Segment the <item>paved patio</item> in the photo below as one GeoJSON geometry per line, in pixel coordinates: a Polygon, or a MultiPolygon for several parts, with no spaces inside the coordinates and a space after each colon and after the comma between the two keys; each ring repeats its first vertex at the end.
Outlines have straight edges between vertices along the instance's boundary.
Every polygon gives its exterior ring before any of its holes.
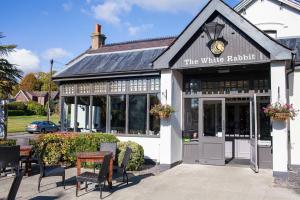
{"type": "MultiPolygon", "coordinates": [[[[275,200],[290,199],[296,200],[300,199],[300,190],[295,190],[273,186],[272,170],[260,170],[259,174],[253,173],[250,169],[243,167],[236,167],[230,166],[220,167],[216,166],[188,165],[182,164],[172,169],[159,174],[155,176],[151,173],[143,175],[132,177],[131,182],[128,186],[124,185],[119,182],[114,182],[114,188],[111,194],[107,190],[102,194],[107,199],[122,200],[126,199],[130,200],[165,199],[180,200],[184,199],[189,200],[199,199],[204,200],[218,199],[245,200],[249,199],[264,200],[270,199],[275,200]]],[[[94,186],[90,185],[90,190],[87,194],[84,190],[80,191],[80,197],[75,198],[75,184],[74,179],[76,172],[76,168],[67,169],[67,177],[70,177],[65,191],[62,187],[56,187],[56,181],[60,181],[58,177],[46,178],[42,181],[41,193],[37,193],[37,175],[30,177],[24,177],[18,194],[16,199],[43,199],[47,200],[56,199],[99,199],[99,191],[92,191],[94,186]]],[[[5,197],[12,182],[12,177],[0,178],[0,197],[5,197]]]]}

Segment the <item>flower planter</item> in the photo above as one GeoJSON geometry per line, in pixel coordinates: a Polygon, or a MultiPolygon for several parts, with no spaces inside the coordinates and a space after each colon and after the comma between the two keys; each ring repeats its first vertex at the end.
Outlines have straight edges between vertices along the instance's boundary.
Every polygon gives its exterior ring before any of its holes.
{"type": "Polygon", "coordinates": [[[288,113],[274,113],[274,115],[272,117],[273,120],[281,121],[285,121],[289,119],[290,118],[290,114],[288,113]]]}
{"type": "Polygon", "coordinates": [[[164,119],[165,120],[170,118],[172,113],[176,111],[171,107],[172,106],[166,105],[159,104],[155,105],[152,109],[151,107],[150,113],[154,116],[160,119],[164,119]]]}
{"type": "Polygon", "coordinates": [[[159,112],[159,115],[158,115],[160,119],[166,119],[170,118],[170,114],[169,113],[159,112]]]}

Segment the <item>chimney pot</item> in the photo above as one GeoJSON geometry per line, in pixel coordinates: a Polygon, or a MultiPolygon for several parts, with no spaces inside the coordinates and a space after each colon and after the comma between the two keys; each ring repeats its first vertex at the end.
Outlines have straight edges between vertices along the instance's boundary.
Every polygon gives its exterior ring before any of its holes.
{"type": "Polygon", "coordinates": [[[101,25],[97,24],[96,23],[95,33],[100,33],[101,35],[101,25]]]}

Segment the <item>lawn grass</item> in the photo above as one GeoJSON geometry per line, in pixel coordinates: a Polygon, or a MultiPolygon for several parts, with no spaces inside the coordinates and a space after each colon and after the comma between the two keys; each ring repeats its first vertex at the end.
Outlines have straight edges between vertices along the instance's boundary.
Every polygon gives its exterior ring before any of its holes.
{"type": "MultiPolygon", "coordinates": [[[[31,115],[33,116],[9,116],[8,119],[8,133],[25,132],[25,129],[28,124],[34,121],[42,121],[47,119],[47,116],[31,115]]],[[[56,124],[58,124],[59,119],[59,115],[55,114],[50,117],[51,121],[55,123],[56,124]]]]}

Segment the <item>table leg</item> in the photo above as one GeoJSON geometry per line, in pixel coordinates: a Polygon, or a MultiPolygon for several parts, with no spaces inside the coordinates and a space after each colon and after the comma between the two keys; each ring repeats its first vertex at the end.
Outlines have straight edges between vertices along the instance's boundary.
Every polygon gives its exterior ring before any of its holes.
{"type": "Polygon", "coordinates": [[[111,158],[110,160],[109,173],[108,181],[110,189],[112,188],[112,184],[113,170],[113,159],[111,158]]]}
{"type": "MultiPolygon", "coordinates": [[[[79,158],[77,160],[77,176],[79,176],[81,172],[81,162],[79,158]]],[[[77,190],[80,190],[80,183],[79,182],[76,183],[77,185],[76,184],[77,190]]]]}

